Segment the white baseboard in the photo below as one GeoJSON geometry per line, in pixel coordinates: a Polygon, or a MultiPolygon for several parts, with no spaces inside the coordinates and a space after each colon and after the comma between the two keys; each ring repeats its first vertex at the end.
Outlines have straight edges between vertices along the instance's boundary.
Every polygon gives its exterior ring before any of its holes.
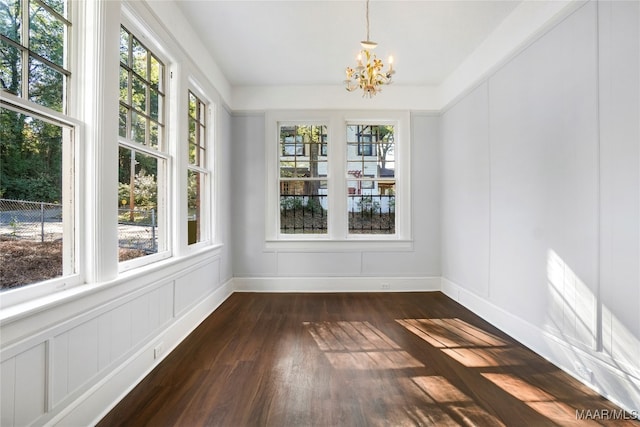
{"type": "Polygon", "coordinates": [[[95,425],[102,418],[147,375],[181,342],[208,316],[233,293],[233,281],[229,280],[206,297],[198,304],[175,321],[158,336],[150,341],[124,362],[51,419],[45,424],[65,426],[95,425]],[[161,341],[163,345],[163,350],[159,357],[154,358],[154,349],[161,341]]]}
{"type": "Polygon", "coordinates": [[[444,278],[436,277],[312,277],[284,278],[274,277],[248,278],[232,278],[175,321],[157,337],[150,341],[119,366],[57,414],[47,421],[45,425],[94,425],[125,396],[210,314],[235,291],[240,292],[381,292],[440,291],[522,343],[526,346],[626,410],[631,414],[637,416],[640,409],[640,379],[615,366],[615,361],[608,362],[600,356],[576,347],[527,322],[487,300],[444,278]],[[154,360],[154,349],[161,341],[164,347],[163,353],[154,360]],[[590,373],[589,379],[584,377],[585,370],[590,373]]]}
{"type": "Polygon", "coordinates": [[[240,292],[308,292],[312,293],[331,292],[412,292],[437,291],[441,290],[440,277],[235,277],[234,282],[235,291],[240,292]]]}
{"type": "MultiPolygon", "coordinates": [[[[616,366],[616,362],[602,353],[590,352],[574,345],[532,324],[501,308],[484,298],[473,293],[443,277],[441,281],[441,291],[451,298],[523,344],[561,369],[624,409],[633,416],[640,417],[640,379],[616,366]]],[[[583,408],[594,410],[600,408],[583,408]]]]}

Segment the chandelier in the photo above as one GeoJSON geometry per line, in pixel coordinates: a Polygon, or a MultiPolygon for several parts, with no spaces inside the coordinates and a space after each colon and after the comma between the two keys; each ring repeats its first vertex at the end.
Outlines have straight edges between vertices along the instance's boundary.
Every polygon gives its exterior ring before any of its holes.
{"type": "Polygon", "coordinates": [[[363,90],[363,97],[370,98],[382,90],[382,85],[390,84],[395,71],[393,68],[393,57],[389,56],[389,66],[386,72],[382,71],[384,67],[382,60],[378,59],[373,51],[378,44],[370,40],[369,21],[369,0],[366,0],[366,40],[361,42],[362,49],[357,57],[357,63],[356,68],[346,67],[346,80],[344,81],[347,91],[351,92],[359,88],[363,90]]]}

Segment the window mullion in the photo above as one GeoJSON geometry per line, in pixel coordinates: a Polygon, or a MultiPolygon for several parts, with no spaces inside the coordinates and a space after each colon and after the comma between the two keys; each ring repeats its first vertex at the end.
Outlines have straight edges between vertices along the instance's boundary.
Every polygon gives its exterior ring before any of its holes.
{"type": "Polygon", "coordinates": [[[347,225],[346,208],[346,176],[345,172],[346,164],[346,141],[344,129],[344,123],[341,119],[334,118],[331,122],[330,138],[331,144],[329,151],[329,182],[328,180],[330,213],[329,224],[329,235],[332,240],[343,240],[346,236],[347,225]]]}

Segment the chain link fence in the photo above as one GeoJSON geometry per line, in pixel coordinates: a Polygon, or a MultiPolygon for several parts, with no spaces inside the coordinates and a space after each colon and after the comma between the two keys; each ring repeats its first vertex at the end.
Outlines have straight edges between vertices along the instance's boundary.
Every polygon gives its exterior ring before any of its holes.
{"type": "Polygon", "coordinates": [[[118,210],[118,232],[119,248],[126,249],[141,250],[148,254],[157,252],[158,248],[157,235],[157,218],[155,209],[133,209],[123,208],[118,210]]]}
{"type": "MultiPolygon", "coordinates": [[[[62,204],[3,199],[0,199],[0,237],[7,239],[16,239],[38,242],[49,242],[61,240],[63,237],[62,204]]],[[[141,250],[147,253],[157,253],[157,219],[155,209],[118,209],[118,235],[120,248],[141,250]]]]}
{"type": "Polygon", "coordinates": [[[62,212],[62,205],[51,203],[23,201],[17,200],[0,199],[0,236],[7,238],[20,239],[41,242],[54,241],[62,239],[63,235],[62,212]]]}

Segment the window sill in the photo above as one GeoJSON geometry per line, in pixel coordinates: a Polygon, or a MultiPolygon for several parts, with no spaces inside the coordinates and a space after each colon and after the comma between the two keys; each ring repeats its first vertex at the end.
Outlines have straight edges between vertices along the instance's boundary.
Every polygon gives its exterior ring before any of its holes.
{"type": "MultiPolygon", "coordinates": [[[[221,256],[223,244],[215,244],[201,249],[183,257],[173,257],[121,273],[115,279],[101,282],[79,284],[65,289],[61,289],[33,299],[14,304],[5,304],[7,301],[2,301],[2,309],[0,313],[0,325],[5,325],[69,302],[83,298],[111,287],[115,287],[126,282],[131,282],[160,271],[174,267],[183,267],[192,263],[198,263],[202,257],[217,257],[221,256]]],[[[135,287],[128,290],[132,292],[136,290],[135,287]]]]}
{"type": "Polygon", "coordinates": [[[359,239],[355,239],[335,240],[303,239],[289,240],[265,240],[265,251],[270,252],[404,252],[413,250],[413,240],[387,239],[375,238],[359,239]]]}

